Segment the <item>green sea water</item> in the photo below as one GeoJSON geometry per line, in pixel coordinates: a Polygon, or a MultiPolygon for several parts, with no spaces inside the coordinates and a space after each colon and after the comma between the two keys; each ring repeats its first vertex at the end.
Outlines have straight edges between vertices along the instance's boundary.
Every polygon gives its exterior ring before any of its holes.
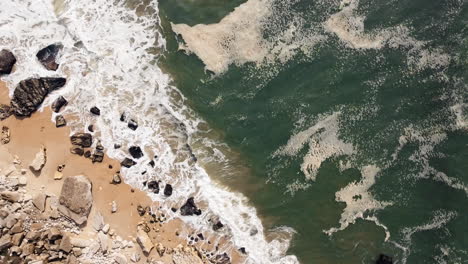
{"type": "MultiPolygon", "coordinates": [[[[245,1],[237,0],[160,0],[159,6],[163,32],[167,43],[165,53],[160,62],[162,68],[172,76],[174,83],[187,99],[187,103],[210,125],[210,133],[200,133],[199,138],[207,136],[226,143],[224,160],[211,159],[200,151],[201,161],[213,177],[227,186],[246,195],[257,209],[267,230],[282,226],[292,227],[296,232],[288,253],[296,255],[301,263],[374,263],[380,253],[392,256],[395,263],[468,263],[468,137],[467,133],[468,21],[468,4],[461,0],[342,1],[314,1],[306,0],[272,1],[270,14],[262,19],[261,31],[264,39],[272,42],[287,31],[291,21],[299,18],[298,33],[320,36],[319,41],[308,51],[297,49],[287,60],[262,63],[247,62],[229,65],[228,70],[216,75],[207,70],[196,53],[187,53],[178,49],[184,38],[173,33],[170,23],[190,25],[217,23],[245,1]],[[327,29],[324,25],[330,17],[352,4],[356,5],[348,23],[362,20],[364,31],[352,36],[367,39],[384,38],[378,47],[358,47],[359,41],[354,38],[349,39],[327,29]],[[351,200],[339,199],[338,192],[352,186],[351,200]],[[364,171],[370,166],[377,169],[374,183],[364,171]],[[298,145],[293,152],[283,151],[295,141],[298,145]],[[350,217],[343,219],[344,212],[350,212],[350,217]],[[340,229],[340,220],[348,225],[340,229]],[[337,232],[326,233],[335,227],[337,232]]],[[[198,149],[206,147],[201,139],[192,144],[198,149]]]]}

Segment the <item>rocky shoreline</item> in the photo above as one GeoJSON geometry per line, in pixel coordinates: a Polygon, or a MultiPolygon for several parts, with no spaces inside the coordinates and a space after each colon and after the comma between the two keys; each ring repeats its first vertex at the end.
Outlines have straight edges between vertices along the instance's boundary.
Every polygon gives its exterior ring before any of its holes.
{"type": "MultiPolygon", "coordinates": [[[[0,81],[0,123],[2,127],[0,153],[0,263],[172,263],[176,264],[193,263],[239,263],[242,258],[241,253],[219,250],[221,241],[211,243],[209,234],[196,233],[179,219],[167,220],[160,204],[149,199],[145,192],[134,189],[122,182],[119,168],[134,166],[143,153],[138,146],[129,147],[130,156],[121,161],[116,161],[106,157],[104,149],[97,139],[87,132],[76,133],[69,137],[66,118],[59,114],[68,103],[67,98],[59,97],[45,112],[36,112],[50,93],[66,85],[66,78],[41,77],[24,80],[17,85],[10,100],[7,87],[0,81]],[[52,111],[57,113],[54,125],[49,121],[52,111]]],[[[37,59],[48,71],[55,71],[59,67],[55,59],[61,51],[61,44],[53,44],[37,52],[37,59]]],[[[10,51],[2,50],[0,54],[0,74],[10,74],[14,69],[16,59],[10,51]]],[[[181,215],[200,215],[200,211],[192,197],[188,197],[187,202],[178,209],[181,215]]],[[[167,184],[161,187],[158,181],[144,183],[151,192],[161,192],[166,196],[172,195],[173,185],[167,184]]],[[[127,120],[123,114],[121,120],[128,123],[128,128],[135,130],[139,125],[133,120],[127,120]]],[[[217,220],[213,224],[214,233],[223,228],[223,224],[217,220]]],[[[100,116],[100,109],[94,106],[89,113],[100,116]]],[[[95,129],[90,125],[89,131],[95,129]]]]}

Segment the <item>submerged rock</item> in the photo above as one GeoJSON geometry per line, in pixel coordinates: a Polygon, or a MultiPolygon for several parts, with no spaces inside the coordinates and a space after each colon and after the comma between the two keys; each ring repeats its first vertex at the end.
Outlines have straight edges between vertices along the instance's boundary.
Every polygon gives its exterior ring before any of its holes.
{"type": "Polygon", "coordinates": [[[138,159],[142,157],[143,157],[143,153],[140,147],[136,146],[133,146],[129,148],[129,152],[133,158],[138,159]]]}
{"type": "Polygon", "coordinates": [[[52,44],[40,50],[36,55],[36,56],[40,62],[47,70],[56,71],[58,68],[59,64],[56,63],[57,56],[59,52],[63,47],[61,44],[52,44]]]}
{"type": "Polygon", "coordinates": [[[382,254],[380,254],[378,260],[377,258],[376,264],[393,264],[393,260],[392,257],[382,254]]]}
{"type": "Polygon", "coordinates": [[[125,158],[121,163],[121,165],[127,168],[129,168],[137,164],[136,163],[134,160],[127,158],[125,158]]]}
{"type": "Polygon", "coordinates": [[[93,201],[92,194],[92,185],[88,178],[82,175],[76,176],[70,176],[65,178],[61,191],[59,199],[59,211],[65,215],[70,218],[79,225],[85,223],[90,212],[93,201]]]}
{"type": "Polygon", "coordinates": [[[181,215],[186,216],[197,215],[201,215],[201,210],[197,208],[197,207],[194,202],[194,198],[192,197],[190,197],[187,201],[180,209],[180,211],[181,215]]]}
{"type": "Polygon", "coordinates": [[[61,127],[66,126],[67,123],[66,122],[65,118],[61,115],[57,115],[55,119],[56,121],[56,126],[57,128],[61,127]]]}
{"type": "Polygon", "coordinates": [[[0,51],[0,74],[10,74],[12,70],[15,63],[16,63],[16,59],[12,52],[4,49],[0,51]]]}
{"type": "Polygon", "coordinates": [[[91,108],[90,111],[92,114],[99,116],[100,114],[100,109],[97,107],[95,106],[91,108]]]}
{"type": "Polygon", "coordinates": [[[60,88],[64,86],[66,82],[66,78],[31,78],[20,82],[13,93],[13,97],[11,101],[11,106],[14,114],[18,117],[30,116],[34,112],[37,110],[44,100],[47,95],[51,92],[60,88]]]}
{"type": "Polygon", "coordinates": [[[85,148],[87,147],[91,147],[92,143],[92,135],[88,133],[77,133],[71,136],[71,141],[72,145],[80,146],[85,148]]]}
{"type": "Polygon", "coordinates": [[[221,224],[223,223],[219,220],[217,220],[213,225],[212,227],[214,231],[217,231],[224,227],[224,224],[221,224]]]}
{"type": "Polygon", "coordinates": [[[51,107],[54,112],[57,113],[61,110],[61,108],[67,105],[68,103],[68,102],[63,96],[60,96],[52,103],[51,107]]]}

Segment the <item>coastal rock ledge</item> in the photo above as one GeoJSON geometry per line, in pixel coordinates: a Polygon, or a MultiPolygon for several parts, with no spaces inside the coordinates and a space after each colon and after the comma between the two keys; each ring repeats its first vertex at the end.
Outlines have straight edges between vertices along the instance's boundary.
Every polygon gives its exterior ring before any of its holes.
{"type": "Polygon", "coordinates": [[[82,175],[72,176],[66,177],[64,181],[59,199],[59,211],[71,219],[79,225],[81,225],[86,222],[92,206],[93,201],[92,194],[92,185],[88,178],[82,175]]]}

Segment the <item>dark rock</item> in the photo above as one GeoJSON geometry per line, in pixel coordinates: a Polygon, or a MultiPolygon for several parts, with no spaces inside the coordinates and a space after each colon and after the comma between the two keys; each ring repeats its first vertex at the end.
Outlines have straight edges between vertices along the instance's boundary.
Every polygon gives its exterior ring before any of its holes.
{"type": "Polygon", "coordinates": [[[137,206],[137,210],[140,216],[141,216],[145,215],[146,211],[146,210],[143,206],[139,205],[137,206]]]}
{"type": "Polygon", "coordinates": [[[94,132],[94,129],[93,125],[89,125],[88,127],[88,131],[93,132],[94,132]]]}
{"type": "Polygon", "coordinates": [[[192,197],[190,197],[187,201],[180,209],[180,211],[181,215],[186,216],[197,215],[201,215],[201,210],[197,208],[194,202],[194,198],[192,197]]]}
{"type": "Polygon", "coordinates": [[[240,249],[239,247],[239,251],[243,254],[245,254],[243,255],[247,254],[245,247],[241,247],[240,249]]]}
{"type": "Polygon", "coordinates": [[[98,141],[96,145],[96,149],[102,151],[104,150],[104,148],[101,142],[102,141],[98,141]]]}
{"type": "Polygon", "coordinates": [[[61,109],[63,107],[67,105],[68,103],[68,102],[63,96],[59,96],[52,104],[51,107],[54,112],[58,113],[61,109]]]}
{"type": "Polygon", "coordinates": [[[136,121],[132,119],[128,122],[128,127],[133,130],[136,130],[138,127],[138,125],[136,121]]]}
{"type": "Polygon", "coordinates": [[[217,231],[224,227],[224,226],[221,221],[218,220],[212,227],[214,231],[217,231]]]}
{"type": "Polygon", "coordinates": [[[204,240],[204,237],[202,233],[198,233],[197,235],[200,240],[204,240]]]}
{"type": "Polygon", "coordinates": [[[147,186],[149,189],[153,191],[153,193],[159,193],[160,188],[159,187],[159,183],[156,181],[149,181],[147,184],[147,186]]]}
{"type": "Polygon", "coordinates": [[[91,155],[91,150],[90,152],[89,150],[85,152],[84,155],[85,158],[90,158],[92,154],[91,155]]]}
{"type": "Polygon", "coordinates": [[[11,106],[0,104],[0,121],[1,121],[11,116],[12,114],[12,109],[9,107],[11,106]]]}
{"type": "Polygon", "coordinates": [[[136,146],[133,146],[129,148],[129,152],[133,158],[138,159],[142,157],[143,157],[143,153],[140,147],[136,146]]]}
{"type": "Polygon", "coordinates": [[[13,97],[11,101],[11,106],[16,117],[30,116],[42,103],[47,95],[51,92],[60,88],[64,86],[66,82],[66,78],[31,78],[20,82],[13,93],[13,97]]]}
{"type": "Polygon", "coordinates": [[[5,49],[0,51],[0,74],[10,74],[12,70],[15,63],[16,63],[16,59],[12,52],[10,52],[10,51],[5,49]]]}
{"type": "Polygon", "coordinates": [[[101,163],[103,160],[104,156],[104,152],[102,150],[98,150],[98,148],[94,153],[92,159],[92,161],[93,163],[97,162],[101,163]]]}
{"type": "Polygon", "coordinates": [[[57,56],[59,52],[63,47],[61,44],[52,44],[42,49],[38,52],[36,56],[41,63],[47,70],[56,71],[58,68],[59,64],[56,63],[57,56]]]}
{"type": "Polygon", "coordinates": [[[65,118],[61,115],[57,115],[55,119],[56,121],[56,126],[57,128],[61,127],[66,126],[67,123],[66,122],[65,118]]]}
{"type": "Polygon", "coordinates": [[[229,264],[231,263],[230,258],[227,253],[222,253],[224,254],[220,254],[216,256],[215,256],[214,260],[216,264],[229,264]]]}
{"type": "Polygon", "coordinates": [[[175,213],[177,210],[178,209],[173,207],[172,206],[171,211],[175,213]]]}
{"type": "Polygon", "coordinates": [[[380,254],[379,257],[375,263],[378,264],[393,264],[393,260],[392,257],[382,254],[380,254]]]}
{"type": "Polygon", "coordinates": [[[90,110],[91,113],[98,116],[100,115],[100,109],[97,107],[92,107],[90,110]]]}
{"type": "Polygon", "coordinates": [[[154,168],[155,167],[155,163],[154,160],[151,160],[148,164],[152,167],[154,168]]]}
{"type": "Polygon", "coordinates": [[[84,152],[84,149],[83,148],[79,146],[74,146],[76,147],[72,147],[70,150],[71,153],[74,154],[81,156],[83,156],[84,152]]]}
{"type": "Polygon", "coordinates": [[[121,165],[127,168],[129,168],[137,164],[136,163],[134,160],[133,160],[129,158],[125,158],[121,163],[121,165]]]}
{"type": "Polygon", "coordinates": [[[167,196],[171,196],[173,191],[172,185],[168,184],[167,183],[164,189],[164,195],[167,196]]]}
{"type": "Polygon", "coordinates": [[[88,133],[77,133],[71,136],[71,143],[74,145],[80,146],[85,148],[87,147],[91,147],[92,143],[92,135],[88,133]]]}
{"type": "Polygon", "coordinates": [[[120,144],[114,144],[114,149],[118,149],[122,146],[120,144]]]}

